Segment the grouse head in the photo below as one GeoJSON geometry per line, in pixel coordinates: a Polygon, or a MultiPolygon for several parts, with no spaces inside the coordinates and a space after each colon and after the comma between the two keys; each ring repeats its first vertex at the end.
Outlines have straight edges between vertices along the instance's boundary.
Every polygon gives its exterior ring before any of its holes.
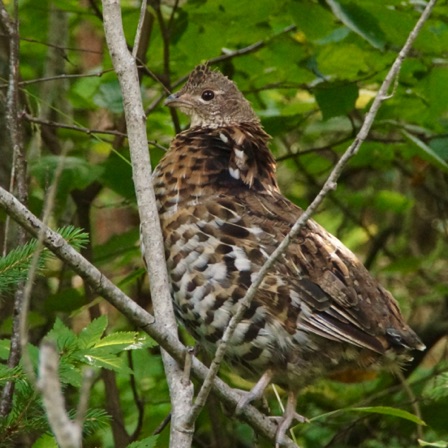
{"type": "Polygon", "coordinates": [[[188,81],[180,91],[169,96],[165,101],[165,105],[178,108],[183,112],[191,117],[191,127],[216,128],[235,124],[248,123],[259,123],[259,119],[254,112],[250,104],[244,97],[235,84],[225,76],[219,72],[213,71],[205,64],[196,67],[190,75],[188,81]]]}

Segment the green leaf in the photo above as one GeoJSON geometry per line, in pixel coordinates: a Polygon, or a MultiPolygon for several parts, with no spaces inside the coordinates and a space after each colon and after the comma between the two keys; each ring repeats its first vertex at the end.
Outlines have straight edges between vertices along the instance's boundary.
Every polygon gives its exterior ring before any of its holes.
{"type": "Polygon", "coordinates": [[[158,346],[158,343],[151,338],[148,334],[141,332],[136,336],[135,343],[125,348],[127,350],[142,349],[146,348],[150,348],[158,346]]]}
{"type": "Polygon", "coordinates": [[[70,192],[76,189],[83,189],[99,178],[103,170],[102,166],[96,165],[83,158],[71,156],[62,159],[60,156],[49,155],[40,157],[30,164],[30,171],[32,175],[36,177],[41,188],[45,191],[53,181],[56,171],[59,167],[59,163],[63,163],[62,171],[59,177],[57,185],[56,202],[56,208],[59,212],[66,207],[68,198],[70,192]]]}
{"type": "Polygon", "coordinates": [[[48,296],[45,301],[44,306],[45,311],[53,314],[57,312],[71,313],[72,312],[79,309],[83,306],[90,303],[84,292],[76,288],[66,288],[48,296]]]}
{"type": "Polygon", "coordinates": [[[85,361],[87,359],[87,363],[95,367],[100,367],[115,371],[119,373],[126,374],[132,374],[132,370],[127,366],[125,360],[119,357],[109,353],[104,350],[97,350],[91,349],[83,355],[85,361]]]}
{"type": "Polygon", "coordinates": [[[448,161],[448,137],[446,136],[439,136],[441,137],[436,137],[431,139],[429,146],[439,157],[445,161],[448,161]]]}
{"type": "Polygon", "coordinates": [[[356,100],[358,96],[358,87],[354,84],[349,84],[337,86],[326,84],[316,89],[315,94],[316,100],[322,112],[324,120],[327,120],[333,117],[345,115],[352,111],[354,109],[356,100]]]}
{"type": "Polygon", "coordinates": [[[159,436],[155,435],[156,436],[150,436],[142,440],[134,442],[130,444],[129,444],[127,448],[154,448],[156,445],[157,440],[159,436]]]}
{"type": "Polygon", "coordinates": [[[76,350],[78,346],[78,341],[77,337],[73,331],[63,324],[63,322],[58,318],[56,318],[54,325],[51,331],[47,334],[47,338],[52,340],[56,342],[59,352],[63,352],[76,350]]]}
{"type": "Polygon", "coordinates": [[[426,426],[425,422],[413,414],[404,410],[396,408],[385,406],[372,406],[370,407],[352,407],[340,409],[327,413],[320,415],[309,420],[312,421],[340,413],[349,412],[353,412],[372,413],[392,416],[401,418],[412,422],[421,425],[426,426]]]}
{"type": "Polygon", "coordinates": [[[98,90],[101,83],[104,82],[100,77],[87,77],[76,80],[69,91],[69,97],[72,102],[74,107],[78,108],[87,109],[94,109],[96,106],[93,100],[94,96],[98,90]]]}
{"type": "Polygon", "coordinates": [[[423,447],[428,447],[443,448],[447,448],[448,446],[448,442],[444,441],[430,442],[426,442],[420,439],[418,439],[419,445],[423,447]]]}
{"type": "MultiPolygon", "coordinates": [[[[315,69],[325,77],[331,79],[336,79],[343,80],[347,83],[353,84],[353,79],[362,76],[371,70],[372,61],[368,59],[366,52],[362,50],[359,46],[349,43],[344,42],[325,46],[319,53],[316,59],[317,65],[315,69]]],[[[319,87],[331,87],[327,84],[320,84],[319,87]]],[[[336,83],[333,87],[337,87],[336,83]]]]}
{"type": "Polygon", "coordinates": [[[416,423],[416,424],[426,426],[426,423],[415,415],[407,411],[400,409],[392,407],[384,406],[372,406],[370,407],[365,407],[349,408],[348,411],[358,412],[373,413],[392,416],[397,417],[416,423]]]}
{"type": "Polygon", "coordinates": [[[115,332],[106,336],[100,340],[95,344],[95,348],[107,348],[109,353],[116,353],[135,345],[136,341],[137,332],[115,332]]]}
{"type": "Polygon", "coordinates": [[[401,274],[408,274],[417,271],[422,265],[422,259],[418,257],[412,256],[408,256],[406,257],[402,257],[395,261],[390,262],[390,263],[381,269],[385,272],[390,273],[397,272],[401,274]]]}
{"type": "Polygon", "coordinates": [[[120,259],[122,257],[131,253],[139,253],[138,243],[140,236],[139,228],[137,226],[118,235],[114,235],[105,242],[94,247],[94,258],[97,264],[109,263],[113,260],[120,259]]]}
{"type": "Polygon", "coordinates": [[[0,342],[0,359],[6,360],[9,356],[10,347],[11,341],[8,339],[1,339],[0,342]]]}
{"type": "Polygon", "coordinates": [[[448,163],[441,158],[435,153],[431,147],[430,147],[416,136],[411,134],[405,130],[400,131],[409,141],[413,143],[418,150],[418,155],[423,159],[442,170],[448,173],[448,163]]]}
{"type": "Polygon", "coordinates": [[[67,361],[66,357],[62,356],[60,361],[59,370],[59,377],[62,384],[68,384],[75,387],[80,387],[82,383],[82,374],[81,370],[78,366],[74,366],[72,363],[67,361]]]}
{"type": "Polygon", "coordinates": [[[309,39],[314,40],[320,39],[330,34],[334,29],[334,20],[331,13],[320,5],[318,4],[307,2],[308,3],[295,1],[296,2],[289,2],[289,11],[293,19],[299,30],[303,32],[309,39]]]}
{"type": "Polygon", "coordinates": [[[31,164],[31,171],[33,175],[37,177],[40,183],[43,187],[47,187],[53,180],[54,174],[60,163],[63,163],[62,172],[58,184],[58,188],[69,188],[70,190],[77,189],[83,189],[99,177],[103,169],[97,165],[93,165],[87,160],[81,158],[70,156],[63,159],[59,156],[48,155],[40,158],[31,164]]]}
{"type": "Polygon", "coordinates": [[[54,437],[50,434],[45,434],[39,438],[32,446],[32,448],[58,448],[58,445],[54,437]]]}
{"type": "Polygon", "coordinates": [[[82,348],[94,347],[100,340],[106,329],[108,324],[108,320],[106,315],[103,315],[93,320],[87,327],[86,327],[80,332],[79,337],[79,346],[82,348]]]}
{"type": "Polygon", "coordinates": [[[57,229],[57,232],[70,244],[77,249],[84,248],[89,241],[89,234],[82,229],[71,225],[68,225],[57,229]]]}
{"type": "Polygon", "coordinates": [[[402,194],[396,191],[390,190],[378,190],[373,199],[373,203],[378,210],[387,211],[392,211],[395,213],[403,213],[411,207],[412,207],[413,203],[411,200],[402,194]]]}
{"type": "Polygon", "coordinates": [[[331,0],[327,0],[328,4],[337,18],[355,33],[359,35],[377,49],[383,50],[385,45],[385,37],[376,18],[371,14],[356,3],[349,1],[331,0]]]}
{"type": "Polygon", "coordinates": [[[132,177],[132,169],[130,163],[124,160],[125,156],[112,152],[102,166],[104,171],[102,172],[101,181],[106,186],[125,198],[131,201],[135,201],[135,192],[132,177]]]}

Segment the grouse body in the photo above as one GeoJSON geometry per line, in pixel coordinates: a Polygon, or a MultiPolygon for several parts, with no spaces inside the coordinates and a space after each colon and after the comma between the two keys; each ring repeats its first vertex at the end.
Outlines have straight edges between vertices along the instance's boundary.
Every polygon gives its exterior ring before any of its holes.
{"type": "MultiPolygon", "coordinates": [[[[212,352],[241,300],[263,264],[280,243],[303,212],[280,193],[276,180],[275,162],[268,148],[268,138],[250,105],[232,81],[203,64],[193,71],[183,89],[167,98],[166,104],[180,109],[191,117],[191,127],[177,135],[155,171],[153,179],[157,199],[176,314],[197,341],[212,352]]],[[[265,277],[254,298],[237,327],[227,350],[227,359],[236,369],[250,372],[259,382],[246,402],[260,396],[271,380],[288,389],[290,397],[282,430],[288,427],[295,413],[295,397],[299,388],[316,377],[352,367],[376,367],[394,360],[406,360],[413,349],[423,350],[424,346],[412,329],[406,324],[393,297],[368,272],[350,250],[313,220],[308,220],[299,234],[265,277]]]]}

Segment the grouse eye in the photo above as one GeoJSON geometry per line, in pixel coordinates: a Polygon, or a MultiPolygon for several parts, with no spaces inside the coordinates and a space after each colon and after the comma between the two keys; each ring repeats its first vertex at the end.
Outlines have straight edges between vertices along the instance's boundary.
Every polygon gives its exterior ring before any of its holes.
{"type": "Polygon", "coordinates": [[[215,95],[213,91],[209,90],[204,90],[206,91],[202,92],[201,98],[205,101],[211,101],[214,97],[215,95]]]}

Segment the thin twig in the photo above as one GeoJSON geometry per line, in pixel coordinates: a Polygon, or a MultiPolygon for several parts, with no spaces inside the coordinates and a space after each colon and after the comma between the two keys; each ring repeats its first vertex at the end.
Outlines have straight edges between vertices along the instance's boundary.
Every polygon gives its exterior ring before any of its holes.
{"type": "MultiPolygon", "coordinates": [[[[171,29],[167,25],[163,16],[161,8],[161,4],[160,0],[156,0],[153,5],[161,32],[163,47],[163,74],[164,80],[163,84],[169,92],[172,90],[171,82],[170,63],[170,53],[171,49],[170,45],[171,33],[171,29]]],[[[176,134],[181,131],[180,123],[177,111],[173,108],[169,108],[169,111],[176,134]]]]}
{"type": "MultiPolygon", "coordinates": [[[[93,73],[75,74],[62,74],[58,75],[39,78],[34,79],[25,81],[19,81],[18,85],[21,87],[38,83],[47,82],[57,80],[75,79],[80,78],[96,77],[100,77],[105,74],[114,70],[112,69],[106,69],[101,71],[93,73]]],[[[6,84],[0,84],[0,88],[6,87],[6,84]]]]}
{"type": "MultiPolygon", "coordinates": [[[[412,389],[407,382],[405,377],[400,369],[397,369],[395,373],[396,373],[405,392],[409,399],[410,403],[415,415],[421,420],[423,420],[420,405],[412,389]]],[[[421,425],[418,424],[416,425],[417,435],[419,439],[423,439],[423,430],[421,425]]]]}
{"type": "Polygon", "coordinates": [[[263,48],[270,42],[274,39],[282,35],[287,34],[297,29],[296,25],[289,25],[279,32],[265,39],[259,41],[246,47],[233,51],[229,51],[224,54],[209,60],[209,64],[213,64],[221,62],[241,56],[253,53],[263,48]]]}
{"type": "Polygon", "coordinates": [[[347,142],[352,139],[352,136],[348,136],[340,139],[336,141],[318,147],[314,147],[305,149],[298,152],[290,152],[282,156],[276,157],[276,162],[281,162],[289,159],[303,156],[311,153],[326,152],[333,152],[333,147],[338,146],[347,142]]]}
{"type": "MultiPolygon", "coordinates": [[[[136,441],[142,429],[144,420],[145,410],[144,401],[141,397],[138,392],[137,384],[135,374],[131,373],[129,376],[129,381],[133,399],[137,409],[137,423],[131,437],[131,441],[136,441]]],[[[127,350],[127,356],[130,370],[134,371],[133,355],[132,350],[127,350]]]]}
{"type": "MultiPolygon", "coordinates": [[[[34,117],[24,112],[23,116],[27,121],[43,125],[76,131],[88,134],[88,135],[97,134],[102,134],[123,137],[127,138],[127,134],[116,130],[108,130],[92,129],[84,127],[74,125],[70,125],[63,123],[40,119],[34,117]]],[[[148,140],[148,144],[162,150],[166,152],[167,148],[157,142],[152,140],[148,140]]]]}
{"type": "MultiPolygon", "coordinates": [[[[71,47],[63,46],[52,43],[47,42],[43,42],[33,38],[30,38],[20,37],[20,40],[23,41],[43,45],[47,47],[54,48],[61,51],[61,52],[72,51],[88,53],[95,54],[102,54],[102,52],[86,48],[75,47],[71,47]]],[[[4,37],[4,35],[0,34],[0,37],[4,37]]]]}
{"type": "Polygon", "coordinates": [[[153,431],[152,435],[156,435],[160,434],[169,423],[170,423],[171,419],[171,411],[162,421],[157,428],[153,431]]]}
{"type": "Polygon", "coordinates": [[[167,28],[169,31],[171,33],[173,29],[175,14],[179,5],[179,0],[175,0],[174,4],[172,7],[170,15],[168,22],[167,28]]]}
{"type": "Polygon", "coordinates": [[[398,75],[402,64],[412,45],[423,25],[428,18],[437,0],[430,0],[414,28],[409,35],[406,41],[385,78],[355,139],[337,163],[319,193],[293,226],[288,234],[263,265],[252,283],[243,299],[239,302],[237,310],[230,320],[221,340],[219,341],[215,355],[210,367],[207,379],[204,382],[198,394],[191,414],[187,420],[195,421],[205,403],[212,386],[212,382],[218,372],[221,363],[223,359],[229,342],[233,335],[238,324],[249,306],[264,278],[273,265],[285,252],[289,245],[298,234],[328,194],[336,188],[338,179],[349,160],[358,152],[359,148],[366,138],[382,103],[386,99],[390,98],[388,91],[393,82],[398,75]]]}
{"type": "Polygon", "coordinates": [[[89,2],[88,2],[92,8],[96,17],[102,22],[103,22],[103,15],[96,2],[94,1],[96,0],[89,0],[89,2]]]}
{"type": "Polygon", "coordinates": [[[95,374],[93,368],[86,368],[83,373],[83,379],[80,391],[80,396],[77,409],[75,422],[82,431],[83,426],[88,407],[90,392],[92,386],[95,378],[95,374]]]}
{"type": "Polygon", "coordinates": [[[132,53],[133,56],[136,60],[138,57],[138,51],[140,47],[140,43],[144,25],[147,6],[147,0],[142,0],[140,9],[140,13],[138,25],[136,31],[132,53]]]}

